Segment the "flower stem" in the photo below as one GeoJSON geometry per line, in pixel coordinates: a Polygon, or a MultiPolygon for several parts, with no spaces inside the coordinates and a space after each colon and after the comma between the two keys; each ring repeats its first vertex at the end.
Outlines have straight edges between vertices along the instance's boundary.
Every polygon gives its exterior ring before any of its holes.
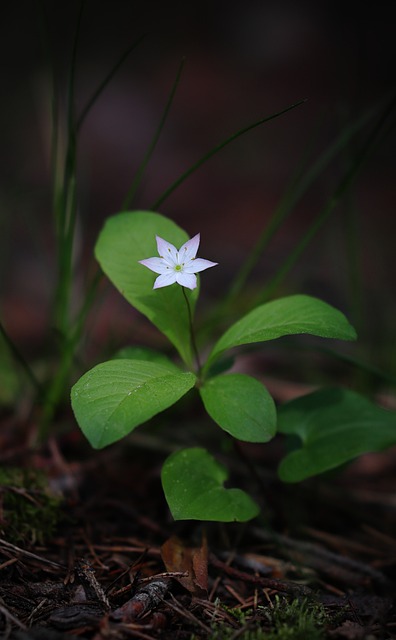
{"type": "Polygon", "coordinates": [[[197,373],[199,377],[202,369],[202,368],[195,338],[195,333],[193,323],[191,308],[185,289],[182,285],[182,291],[186,302],[188,314],[189,323],[190,331],[191,346],[194,353],[195,358],[197,367],[197,373]]]}

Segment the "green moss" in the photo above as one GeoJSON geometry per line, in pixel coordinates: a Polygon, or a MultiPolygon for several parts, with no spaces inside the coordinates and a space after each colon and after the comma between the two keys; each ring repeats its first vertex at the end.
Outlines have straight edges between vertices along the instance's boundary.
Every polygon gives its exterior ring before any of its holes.
{"type": "Polygon", "coordinates": [[[329,622],[329,618],[323,606],[309,599],[300,600],[296,599],[290,603],[276,595],[274,607],[271,609],[266,607],[266,615],[273,628],[270,633],[266,636],[267,640],[321,640],[325,635],[326,627],[329,622]]]}
{"type": "MultiPolygon", "coordinates": [[[[265,607],[261,606],[254,610],[242,612],[238,609],[231,609],[222,605],[222,609],[232,616],[239,625],[239,630],[223,622],[212,623],[211,640],[231,640],[235,638],[239,640],[323,640],[331,621],[323,606],[310,599],[294,600],[290,602],[285,598],[275,596],[274,603],[265,607]]],[[[190,640],[196,640],[199,636],[192,636],[190,640]]]]}
{"type": "Polygon", "coordinates": [[[55,495],[50,491],[47,478],[44,473],[32,469],[12,468],[2,467],[0,471],[0,531],[3,536],[16,543],[26,542],[43,544],[45,540],[50,538],[53,534],[60,517],[60,510],[61,498],[55,495]]]}

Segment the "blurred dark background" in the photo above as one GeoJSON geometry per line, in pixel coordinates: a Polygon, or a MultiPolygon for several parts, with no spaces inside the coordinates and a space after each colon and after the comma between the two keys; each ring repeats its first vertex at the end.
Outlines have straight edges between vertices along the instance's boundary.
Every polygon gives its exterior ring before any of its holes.
{"type": "MultiPolygon", "coordinates": [[[[254,286],[262,285],[274,274],[332,194],[358,145],[365,142],[395,89],[395,35],[392,3],[370,3],[256,0],[246,2],[154,3],[86,1],[82,16],[76,71],[76,108],[79,112],[124,50],[141,36],[145,36],[97,101],[80,132],[78,174],[79,217],[76,256],[81,281],[85,280],[97,234],[105,218],[118,211],[158,124],[183,55],[186,59],[183,75],[167,122],[133,207],[149,209],[165,188],[209,149],[239,129],[305,98],[305,104],[245,135],[214,157],[164,202],[160,209],[192,234],[202,232],[201,256],[221,263],[214,279],[204,279],[208,301],[225,289],[272,214],[308,149],[312,164],[345,127],[371,108],[378,111],[353,144],[315,182],[273,241],[251,278],[254,286]]],[[[15,340],[39,345],[50,323],[49,310],[55,284],[55,253],[50,174],[51,96],[50,56],[55,69],[61,104],[65,102],[66,84],[80,3],[22,1],[3,6],[0,30],[2,98],[0,109],[0,206],[1,234],[0,238],[1,310],[7,327],[15,340]]],[[[303,292],[319,295],[353,317],[352,296],[361,297],[362,339],[374,364],[396,371],[394,328],[395,308],[395,131],[390,126],[368,159],[347,198],[337,208],[304,253],[280,289],[279,294],[303,292]]],[[[103,321],[101,338],[124,322],[114,311],[127,315],[126,305],[114,296],[111,319],[103,321]]]]}

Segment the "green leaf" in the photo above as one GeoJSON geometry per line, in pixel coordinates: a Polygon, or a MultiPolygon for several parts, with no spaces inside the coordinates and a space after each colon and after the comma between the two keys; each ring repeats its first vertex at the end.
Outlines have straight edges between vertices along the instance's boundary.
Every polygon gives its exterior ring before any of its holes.
{"type": "Polygon", "coordinates": [[[301,447],[288,454],[282,461],[278,470],[280,478],[286,482],[296,482],[337,467],[365,453],[379,451],[396,444],[396,413],[383,409],[357,393],[343,389],[331,388],[317,391],[292,401],[280,407],[278,411],[278,430],[283,433],[298,436],[301,441],[301,447]]]}
{"type": "Polygon", "coordinates": [[[286,335],[299,334],[309,334],[321,337],[349,340],[356,340],[356,332],[345,317],[339,310],[316,298],[304,295],[294,295],[266,303],[254,309],[228,329],[214,346],[208,360],[210,362],[225,350],[239,345],[272,340],[286,335]]]}
{"type": "MultiPolygon", "coordinates": [[[[181,286],[177,284],[155,290],[152,288],[157,275],[144,266],[139,264],[139,260],[157,256],[156,234],[178,247],[188,240],[188,235],[172,221],[157,213],[146,211],[122,212],[108,219],[98,238],[95,249],[95,255],[104,272],[120,292],[131,304],[148,318],[176,347],[184,361],[189,365],[193,363],[188,313],[181,286]]],[[[198,293],[198,287],[192,291],[186,290],[192,308],[194,308],[198,293]]]]}
{"type": "Polygon", "coordinates": [[[267,390],[258,380],[243,374],[229,374],[215,377],[206,381],[200,389],[200,393],[206,410],[216,423],[224,430],[239,440],[250,442],[268,442],[276,433],[276,411],[274,402],[267,390]]]}
{"type": "Polygon", "coordinates": [[[151,361],[125,360],[112,360],[98,365],[89,371],[73,386],[71,394],[72,407],[78,422],[84,434],[94,448],[102,448],[124,437],[136,427],[173,404],[195,385],[196,378],[193,373],[173,372],[167,367],[151,361]]]}
{"type": "Polygon", "coordinates": [[[179,367],[163,353],[147,347],[141,346],[127,346],[118,350],[112,359],[119,359],[142,360],[159,364],[164,366],[173,371],[179,372],[181,371],[179,367]]]}
{"type": "Polygon", "coordinates": [[[244,522],[256,517],[259,512],[259,507],[246,493],[239,489],[225,489],[223,484],[228,477],[227,470],[220,464],[203,448],[189,448],[171,454],[165,462],[162,471],[162,483],[166,499],[174,520],[199,520],[225,522],[237,521],[244,522]]]}

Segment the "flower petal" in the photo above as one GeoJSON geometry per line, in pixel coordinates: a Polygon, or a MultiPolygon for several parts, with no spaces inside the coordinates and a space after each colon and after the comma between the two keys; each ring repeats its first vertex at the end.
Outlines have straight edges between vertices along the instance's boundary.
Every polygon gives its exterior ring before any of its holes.
{"type": "Polygon", "coordinates": [[[165,260],[172,267],[178,264],[178,252],[175,246],[163,239],[156,235],[157,247],[159,256],[165,260]]]}
{"type": "Polygon", "coordinates": [[[165,273],[170,267],[163,258],[153,257],[148,259],[140,260],[139,263],[147,267],[156,273],[161,274],[165,273]]]}
{"type": "Polygon", "coordinates": [[[177,272],[174,272],[175,278],[177,283],[192,290],[196,288],[197,284],[197,279],[195,275],[186,273],[181,271],[177,272]]]}
{"type": "Polygon", "coordinates": [[[202,258],[198,258],[192,260],[183,267],[183,271],[188,274],[195,273],[202,271],[206,269],[217,265],[218,263],[213,262],[202,258]]]}
{"type": "Polygon", "coordinates": [[[200,242],[200,235],[199,233],[182,245],[179,251],[179,256],[180,264],[186,263],[190,260],[194,259],[197,253],[200,242]]]}
{"type": "Polygon", "coordinates": [[[200,235],[199,233],[183,244],[179,250],[172,244],[160,237],[156,236],[157,247],[159,256],[142,260],[138,262],[156,273],[160,274],[154,283],[154,289],[172,285],[173,283],[177,283],[192,290],[197,287],[197,279],[194,274],[217,265],[218,263],[195,257],[197,253],[200,242],[200,235]]]}
{"type": "Polygon", "coordinates": [[[170,270],[158,276],[155,281],[152,289],[156,289],[171,285],[176,282],[176,272],[172,270],[170,270]]]}

